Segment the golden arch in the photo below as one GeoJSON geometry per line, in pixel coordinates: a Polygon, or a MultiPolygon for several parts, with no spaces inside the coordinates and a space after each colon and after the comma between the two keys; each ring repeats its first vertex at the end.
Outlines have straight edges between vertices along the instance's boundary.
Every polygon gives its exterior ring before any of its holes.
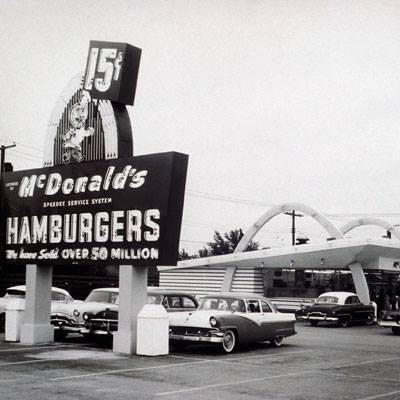
{"type": "Polygon", "coordinates": [[[357,227],[367,225],[371,225],[378,226],[383,228],[387,231],[391,232],[393,236],[400,240],[400,232],[395,226],[388,222],[384,220],[377,218],[366,217],[362,218],[356,219],[345,224],[340,230],[343,235],[347,233],[357,227]]]}
{"type": "Polygon", "coordinates": [[[249,228],[240,241],[234,251],[234,253],[243,252],[260,229],[273,218],[281,213],[290,212],[294,210],[302,212],[302,213],[311,217],[317,221],[328,233],[332,238],[339,239],[344,237],[342,233],[335,225],[319,212],[312,208],[302,203],[289,202],[278,205],[271,208],[265,213],[249,228]]]}

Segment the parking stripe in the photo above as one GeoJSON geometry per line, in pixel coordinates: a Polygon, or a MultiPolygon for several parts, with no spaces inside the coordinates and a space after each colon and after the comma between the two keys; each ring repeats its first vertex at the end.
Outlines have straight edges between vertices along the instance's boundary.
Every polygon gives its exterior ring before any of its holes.
{"type": "Polygon", "coordinates": [[[70,347],[67,345],[47,345],[49,346],[44,346],[26,347],[16,348],[8,349],[4,349],[0,350],[0,352],[17,352],[27,350],[39,350],[49,348],[70,347]]]}
{"type": "Polygon", "coordinates": [[[50,361],[46,359],[42,359],[40,360],[36,360],[22,361],[6,363],[2,363],[1,362],[0,367],[14,365],[24,364],[28,364],[41,362],[50,361]]]}
{"type": "Polygon", "coordinates": [[[359,363],[348,364],[337,366],[331,367],[329,368],[340,369],[345,368],[362,365],[377,363],[392,361],[399,360],[400,358],[400,357],[392,357],[390,358],[374,360],[369,360],[358,362],[359,363]]]}
{"type": "Polygon", "coordinates": [[[371,400],[382,399],[382,398],[395,395],[400,394],[400,390],[396,391],[383,394],[371,396],[370,397],[355,399],[358,400],[371,400]]]}
{"type": "MultiPolygon", "coordinates": [[[[239,385],[247,383],[257,382],[261,381],[266,380],[278,379],[292,376],[301,375],[311,372],[312,371],[303,371],[299,372],[295,372],[286,374],[276,375],[271,375],[263,377],[237,381],[224,383],[220,383],[209,385],[189,388],[187,389],[183,389],[172,391],[165,392],[155,393],[156,396],[164,396],[174,394],[182,393],[186,393],[203,390],[207,389],[211,389],[220,387],[229,386],[239,385]]],[[[368,400],[366,399],[359,399],[362,400],[368,400]]]]}
{"type": "Polygon", "coordinates": [[[91,377],[106,375],[112,374],[116,374],[126,372],[142,371],[159,369],[172,368],[184,366],[205,363],[210,361],[208,360],[202,360],[200,361],[183,363],[173,364],[168,364],[150,367],[133,368],[116,370],[111,370],[95,373],[86,374],[82,375],[78,375],[68,376],[56,378],[51,379],[51,381],[58,381],[62,380],[75,379],[91,377]]]}
{"type": "Polygon", "coordinates": [[[381,382],[385,382],[396,383],[400,385],[400,381],[397,379],[379,378],[375,378],[370,376],[352,375],[342,374],[329,372],[313,371],[313,374],[315,374],[327,376],[334,376],[347,378],[354,379],[358,379],[371,380],[381,382]]]}

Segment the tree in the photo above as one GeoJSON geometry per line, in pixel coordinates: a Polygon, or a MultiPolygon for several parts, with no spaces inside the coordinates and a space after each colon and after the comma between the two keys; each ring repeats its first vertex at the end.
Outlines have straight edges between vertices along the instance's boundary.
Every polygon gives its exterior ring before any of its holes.
{"type": "MultiPolygon", "coordinates": [[[[236,229],[223,234],[217,231],[214,232],[214,242],[208,242],[207,245],[209,247],[199,251],[199,256],[201,257],[213,255],[217,255],[228,254],[233,253],[238,244],[244,235],[242,229],[236,229]]],[[[258,242],[251,241],[247,247],[245,251],[257,250],[259,246],[258,242]]]]}
{"type": "MultiPolygon", "coordinates": [[[[197,255],[189,255],[184,249],[180,250],[178,256],[178,260],[183,260],[187,259],[200,258],[217,255],[228,254],[232,253],[244,235],[242,229],[236,229],[225,233],[222,235],[219,231],[214,231],[213,242],[208,242],[206,246],[199,250],[197,255]]],[[[251,241],[247,247],[245,251],[249,251],[258,250],[259,246],[258,242],[251,241]]]]}

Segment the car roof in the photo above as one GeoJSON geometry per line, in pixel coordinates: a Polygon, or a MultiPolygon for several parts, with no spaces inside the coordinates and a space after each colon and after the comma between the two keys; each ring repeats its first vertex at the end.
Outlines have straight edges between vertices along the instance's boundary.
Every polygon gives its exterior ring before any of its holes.
{"type": "Polygon", "coordinates": [[[115,287],[110,287],[106,288],[97,288],[92,290],[91,292],[97,291],[112,292],[117,293],[119,292],[119,288],[115,287]]]}
{"type": "Polygon", "coordinates": [[[259,294],[254,293],[240,292],[216,292],[214,293],[208,293],[208,294],[204,296],[205,297],[203,298],[216,296],[217,297],[232,298],[236,298],[240,299],[244,298],[261,299],[268,300],[263,296],[259,294]]]}
{"type": "Polygon", "coordinates": [[[323,293],[319,296],[317,297],[326,296],[333,296],[338,298],[339,303],[344,303],[345,300],[350,296],[357,296],[355,293],[351,292],[339,291],[335,291],[337,292],[327,292],[323,293]]]}
{"type": "MultiPolygon", "coordinates": [[[[9,287],[6,289],[6,291],[11,290],[15,290],[26,291],[26,285],[19,285],[15,286],[9,287]]],[[[51,289],[52,291],[64,294],[68,296],[70,296],[69,292],[63,289],[56,287],[52,287],[51,289]]]]}
{"type": "Polygon", "coordinates": [[[356,296],[356,294],[352,292],[340,291],[334,291],[332,292],[327,292],[320,294],[321,295],[317,297],[324,296],[330,296],[341,297],[356,296]]]}
{"type": "Polygon", "coordinates": [[[194,294],[190,293],[190,292],[173,289],[169,289],[156,287],[148,287],[147,291],[148,293],[159,294],[179,295],[186,295],[190,296],[194,298],[195,297],[194,294]]]}

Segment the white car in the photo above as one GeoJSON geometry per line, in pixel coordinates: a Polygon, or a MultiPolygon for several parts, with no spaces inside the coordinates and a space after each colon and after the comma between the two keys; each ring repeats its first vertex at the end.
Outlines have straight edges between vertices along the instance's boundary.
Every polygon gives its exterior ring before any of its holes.
{"type": "MultiPolygon", "coordinates": [[[[26,290],[26,285],[19,285],[7,288],[4,297],[0,298],[0,331],[4,331],[5,325],[5,315],[7,307],[12,301],[16,299],[20,299],[25,300],[26,290]]],[[[56,312],[58,308],[63,307],[68,304],[76,304],[80,302],[79,300],[74,300],[70,294],[66,290],[56,287],[52,287],[51,292],[51,313],[56,312]]]]}
{"type": "Polygon", "coordinates": [[[264,297],[251,293],[229,293],[217,293],[205,296],[199,308],[188,315],[176,313],[177,315],[170,323],[170,340],[176,348],[182,347],[186,343],[207,343],[219,346],[226,354],[235,350],[239,344],[267,341],[277,347],[281,346],[284,338],[295,334],[295,318],[293,314],[285,314],[277,312],[269,301],[264,297]]]}
{"type": "Polygon", "coordinates": [[[62,307],[60,307],[51,314],[51,323],[54,327],[55,331],[55,337],[58,339],[62,339],[72,332],[84,334],[89,334],[88,330],[84,327],[86,320],[99,311],[103,310],[106,304],[110,305],[118,303],[119,289],[117,288],[99,288],[91,291],[86,299],[78,304],[66,304],[62,307]]]}

